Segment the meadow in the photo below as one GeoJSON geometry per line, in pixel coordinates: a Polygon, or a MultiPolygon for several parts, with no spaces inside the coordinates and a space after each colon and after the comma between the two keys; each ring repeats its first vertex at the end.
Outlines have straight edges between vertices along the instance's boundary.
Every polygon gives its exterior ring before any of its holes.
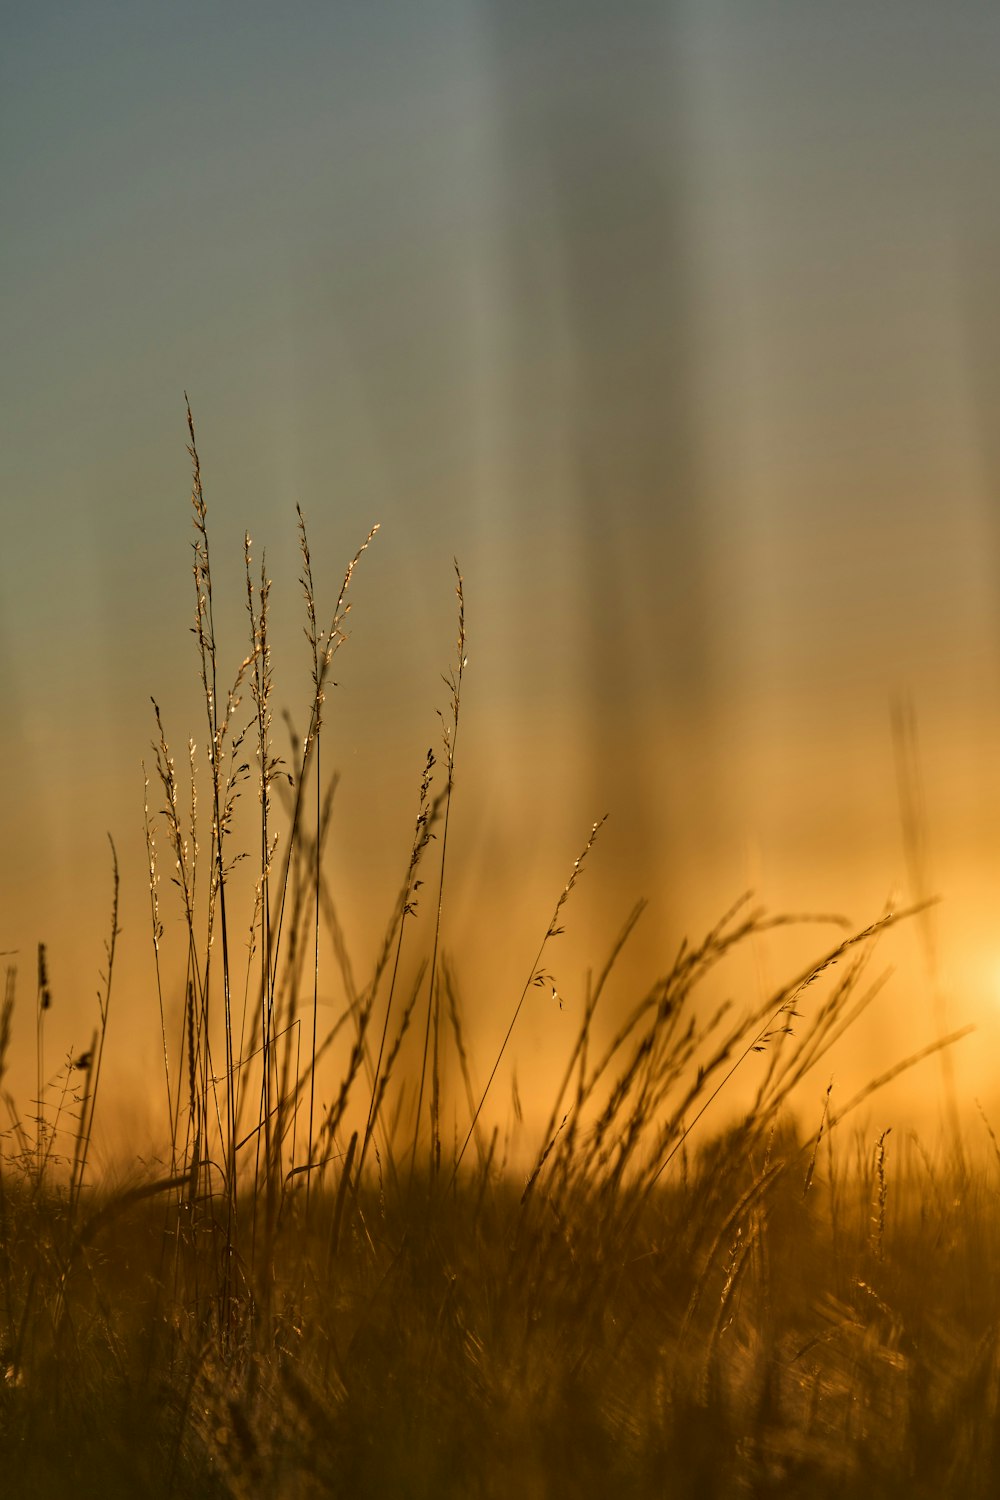
{"type": "Polygon", "coordinates": [[[456,564],[457,638],[439,744],[415,777],[413,839],[374,971],[360,987],[341,972],[342,1011],[330,1025],[318,1005],[321,966],[338,961],[323,869],[334,783],[321,760],[332,663],[345,642],[352,583],[374,531],[351,560],[330,615],[319,614],[305,521],[299,517],[304,615],[313,683],[302,735],[280,750],[269,631],[270,583],[245,546],[247,654],[228,678],[216,648],[208,515],[192,423],[195,637],[204,706],[205,768],[177,764],[158,706],[146,801],[150,934],[159,1003],[167,1132],[158,1169],[106,1182],[93,1165],[106,1039],[113,1028],[119,892],[114,846],[112,906],[94,1039],[51,1079],[44,1063],[51,1009],[45,949],[39,948],[34,1003],[10,966],[0,1011],[0,1485],[4,1497],[164,1496],[994,1496],[1000,1489],[1000,1150],[987,1120],[974,1150],[954,1124],[930,1145],[904,1129],[867,1133],[865,1104],[902,1071],[945,1053],[954,1036],[888,1062],[860,1092],[803,1117],[800,1087],[876,998],[884,979],[871,962],[881,936],[922,909],[883,910],[861,931],[840,931],[767,999],[720,996],[715,977],[735,951],[793,920],[739,899],[707,934],[680,946],[650,988],[604,1026],[609,981],[642,911],[637,905],[589,986],[541,1134],[525,1147],[517,1087],[501,1102],[522,1009],[539,995],[558,1002],[555,956],[578,879],[590,878],[602,824],[594,823],[554,900],[496,1057],[474,1059],[459,980],[444,957],[442,937],[466,650],[464,584],[456,564]],[[34,1099],[17,1101],[3,1079],[13,1027],[34,1027],[38,1065],[34,1099]],[[165,902],[182,914],[182,1004],[172,1000],[165,902]],[[742,1103],[726,1130],[708,1132],[702,1116],[739,1084],[742,1103]]]}

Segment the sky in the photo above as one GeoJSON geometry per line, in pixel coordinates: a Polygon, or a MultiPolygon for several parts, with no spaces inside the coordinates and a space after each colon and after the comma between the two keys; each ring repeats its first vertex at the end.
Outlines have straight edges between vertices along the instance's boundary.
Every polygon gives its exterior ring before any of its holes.
{"type": "MultiPolygon", "coordinates": [[[[426,746],[438,747],[456,633],[453,557],[463,573],[469,643],[443,922],[486,1073],[557,897],[594,821],[608,814],[553,954],[565,1008],[528,1006],[513,1042],[523,1097],[539,1100],[578,1017],[588,968],[599,966],[634,900],[649,899],[609,1003],[612,1017],[748,887],[773,911],[842,912],[860,927],[909,894],[890,715],[894,701],[914,709],[939,972],[928,974],[915,924],[885,942],[895,974],[873,1018],[831,1066],[847,1087],[935,1036],[934,988],[946,994],[948,1022],[978,1027],[954,1057],[964,1101],[1000,1105],[991,1065],[1000,1031],[998,716],[1000,245],[1000,16],[988,5],[496,0],[416,4],[7,4],[0,5],[0,179],[3,188],[0,494],[0,846],[4,852],[0,948],[19,971],[11,1079],[23,1098],[34,1077],[35,951],[46,942],[54,1007],[47,1019],[51,1058],[89,1041],[109,921],[111,833],[123,877],[108,1074],[125,1122],[147,1132],[159,1057],[142,810],[156,696],[179,760],[204,731],[195,655],[185,391],[194,412],[209,509],[221,652],[234,668],[246,651],[243,533],[273,580],[276,693],[298,721],[309,703],[295,507],[305,512],[322,614],[370,526],[381,526],[352,583],[353,609],[325,729],[324,763],[341,771],[328,866],[358,973],[367,971],[407,855],[426,746]]],[[[831,936],[817,928],[759,946],[734,986],[770,984],[831,936]]],[[[924,1066],[884,1105],[934,1116],[941,1098],[938,1070],[924,1066]]]]}

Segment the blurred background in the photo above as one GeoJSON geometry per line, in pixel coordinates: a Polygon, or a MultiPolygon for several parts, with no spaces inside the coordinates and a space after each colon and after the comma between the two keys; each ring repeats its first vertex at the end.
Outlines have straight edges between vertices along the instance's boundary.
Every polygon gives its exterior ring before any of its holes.
{"type": "MultiPolygon", "coordinates": [[[[304,725],[310,691],[294,505],[307,517],[321,617],[330,613],[347,562],[375,521],[382,528],[354,578],[351,629],[328,708],[323,764],[341,770],[328,867],[357,975],[367,974],[406,861],[426,747],[438,749],[457,628],[452,557],[465,575],[468,647],[442,936],[461,981],[482,1077],[496,1052],[559,893],[595,819],[609,815],[549,955],[565,1004],[533,996],[512,1043],[526,1115],[545,1116],[552,1069],[574,1036],[586,983],[637,897],[650,899],[609,995],[609,1022],[747,888],[772,910],[842,913],[859,927],[914,893],[903,840],[891,704],[913,705],[928,889],[939,893],[928,965],[916,923],[887,937],[879,956],[897,972],[868,1021],[805,1090],[803,1112],[816,1114],[831,1073],[845,1091],[935,1037],[941,1019],[978,1028],[953,1054],[963,1103],[996,1109],[1000,1002],[997,606],[1000,599],[1000,90],[1000,13],[986,4],[536,0],[259,4],[4,4],[0,131],[4,211],[0,591],[0,948],[19,971],[10,1078],[24,1109],[32,1093],[36,943],[48,948],[50,1069],[90,1041],[111,905],[110,831],[121,859],[122,891],[105,1105],[132,1142],[154,1138],[160,1049],[141,808],[157,697],[178,763],[204,735],[193,624],[185,390],[194,409],[209,509],[219,646],[232,671],[246,652],[244,530],[273,580],[276,700],[304,725]]],[[[812,928],[757,944],[733,974],[734,996],[753,998],[840,935],[812,928]]],[[[930,1128],[941,1110],[941,1071],[932,1061],[871,1107],[880,1130],[907,1112],[930,1128]]],[[[183,933],[164,877],[166,938],[183,955],[183,933]]],[[[324,1005],[341,1004],[332,968],[324,1005]]]]}

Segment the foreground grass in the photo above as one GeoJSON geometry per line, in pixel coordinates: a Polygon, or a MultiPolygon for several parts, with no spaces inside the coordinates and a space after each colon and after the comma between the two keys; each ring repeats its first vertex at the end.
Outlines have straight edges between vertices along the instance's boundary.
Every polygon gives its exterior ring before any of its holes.
{"type": "Polygon", "coordinates": [[[451,1191],[423,1176],[403,1199],[375,1190],[314,1198],[307,1227],[303,1199],[287,1211],[271,1250],[266,1316],[244,1286],[226,1339],[219,1328],[219,1229],[192,1204],[180,1211],[146,1200],[119,1204],[66,1254],[66,1204],[7,1192],[3,1230],[3,1291],[21,1347],[5,1346],[6,1379],[0,1386],[0,1433],[5,1495],[410,1496],[803,1494],[808,1495],[995,1495],[1000,1477],[1000,1215],[993,1183],[937,1181],[930,1169],[904,1179],[871,1154],[871,1174],[821,1175],[789,1130],[762,1141],[745,1127],[714,1143],[682,1181],[651,1195],[637,1219],[633,1197],[576,1185],[521,1194],[486,1165],[451,1191]]]}
{"type": "Polygon", "coordinates": [[[664,1495],[983,1496],[999,1493],[1000,1223],[995,1167],[970,1169],[953,1128],[939,1164],[899,1135],[850,1133],[878,1085],[955,1039],[943,1037],[845,1102],[831,1098],[800,1140],[791,1121],[803,1081],[876,996],[885,976],[868,974],[881,935],[909,913],[888,911],[862,931],[843,933],[776,993],[744,1006],[710,999],[710,979],[732,950],[781,923],[742,900],[697,945],[685,945],[611,1032],[594,1022],[611,969],[642,911],[635,908],[588,993],[549,1119],[526,1170],[515,1172],[498,1127],[495,1084],[526,1000],[559,998],[550,955],[601,824],[594,825],[545,926],[482,1092],[475,1090],[458,989],[440,942],[465,656],[465,600],[457,566],[458,637],[440,750],[423,766],[410,854],[373,973],[362,989],[342,965],[343,1013],[326,1032],[319,1027],[320,958],[344,949],[323,863],[333,782],[320,774],[324,708],[333,657],[346,640],[347,594],[375,527],[347,569],[326,629],[320,627],[305,522],[298,518],[313,697],[287,763],[274,747],[268,577],[245,552],[249,651],[224,689],[216,645],[206,506],[192,423],[195,621],[208,765],[183,784],[156,706],[153,772],[161,810],[145,805],[152,951],[162,1037],[168,1139],[159,1171],[118,1190],[93,1180],[90,1149],[112,1007],[119,877],[93,1043],[47,1083],[48,973],[40,947],[35,1015],[38,1088],[24,1112],[2,1088],[16,993],[11,969],[0,1002],[0,1096],[10,1125],[0,1133],[0,1492],[5,1496],[204,1497],[664,1495]],[[182,1009],[168,1001],[159,869],[164,844],[184,928],[182,1009]],[[705,1145],[699,1126],[708,1107],[749,1069],[754,1096],[731,1131],[705,1145]],[[256,870],[246,921],[234,917],[249,850],[256,870]],[[447,1146],[441,1120],[463,1121],[447,1146]]]}

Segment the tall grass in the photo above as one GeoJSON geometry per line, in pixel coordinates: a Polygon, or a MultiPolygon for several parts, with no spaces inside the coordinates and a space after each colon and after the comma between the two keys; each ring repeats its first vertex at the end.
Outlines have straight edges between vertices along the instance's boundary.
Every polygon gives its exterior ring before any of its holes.
{"type": "Polygon", "coordinates": [[[634,907],[589,989],[544,1128],[523,1171],[516,1081],[506,1110],[496,1094],[524,1006],[540,992],[559,1000],[553,953],[604,821],[595,822],[572,864],[478,1090],[458,979],[443,951],[448,848],[466,648],[465,594],[456,563],[457,645],[440,745],[417,771],[412,842],[372,972],[359,987],[348,964],[324,866],[336,779],[323,770],[330,664],[344,644],[354,578],[378,529],[372,528],[347,568],[324,627],[304,516],[298,518],[311,688],[303,734],[282,755],[275,736],[269,576],[245,539],[247,650],[227,678],[217,648],[207,503],[190,408],[196,660],[204,699],[203,748],[188,740],[181,776],[158,704],[145,812],[153,980],[158,998],[166,1130],[162,1168],[116,1190],[94,1179],[91,1148],[113,987],[119,885],[114,845],[110,929],[93,1045],[46,1080],[51,994],[41,949],[36,1004],[37,1095],[26,1118],[3,1084],[17,997],[9,966],[0,1005],[0,1090],[7,1119],[0,1154],[0,1452],[4,1495],[217,1496],[612,1494],[994,1495],[1000,1475],[1000,1296],[994,1271],[1000,1246],[996,1163],[974,1170],[952,1146],[940,1158],[888,1120],[872,1136],[852,1127],[884,1082],[956,1041],[958,1032],[888,1066],[853,1098],[840,1099],[818,1066],[882,989],[874,955],[893,927],[928,908],[884,912],[861,931],[839,930],[808,966],[762,1001],[713,1001],[710,991],[730,955],[762,933],[806,918],[769,915],[744,896],[698,943],[686,943],[613,1029],[594,1022],[616,963],[644,911],[634,907]],[[164,941],[164,848],[183,935],[181,1006],[174,1006],[164,941]],[[724,1135],[705,1134],[704,1114],[739,1081],[748,1103],[724,1135]],[[329,951],[344,1003],[332,1025],[320,1026],[321,968],[329,951]],[[807,1077],[817,1080],[816,1118],[797,1125],[792,1108],[807,1077]],[[466,1114],[451,1143],[442,1129],[445,1098],[466,1114]],[[426,890],[434,892],[429,933],[418,919],[426,890]]]}

